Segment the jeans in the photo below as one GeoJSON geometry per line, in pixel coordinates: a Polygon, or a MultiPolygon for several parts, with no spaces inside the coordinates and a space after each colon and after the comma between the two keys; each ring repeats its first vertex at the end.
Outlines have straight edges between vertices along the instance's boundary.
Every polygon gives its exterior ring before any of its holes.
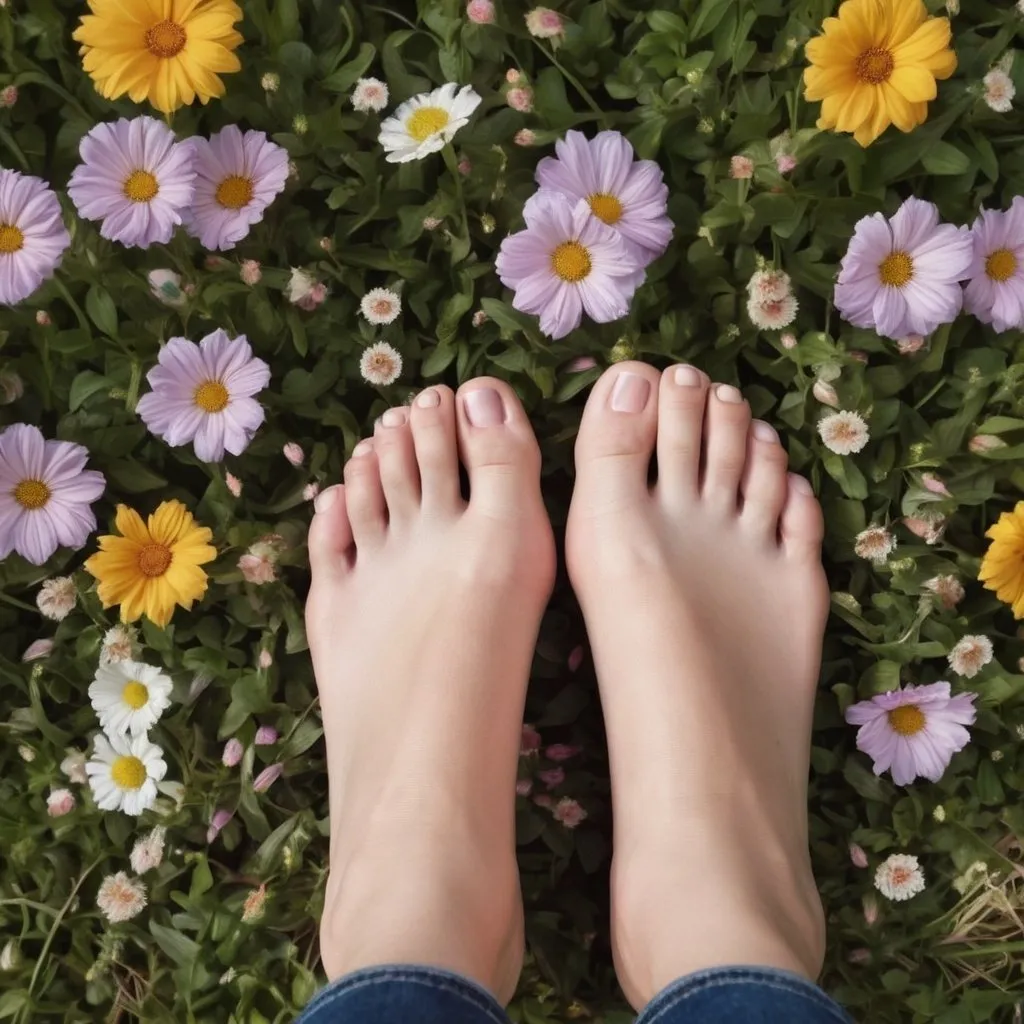
{"type": "MultiPolygon", "coordinates": [[[[488,991],[465,977],[436,967],[395,965],[363,969],[338,979],[315,996],[300,1017],[298,1024],[510,1024],[502,1007],[488,991]]],[[[636,1020],[636,1024],[842,1024],[851,1024],[851,1018],[819,988],[796,974],[771,968],[736,966],[704,970],[676,980],[652,1000],[636,1020]]]]}

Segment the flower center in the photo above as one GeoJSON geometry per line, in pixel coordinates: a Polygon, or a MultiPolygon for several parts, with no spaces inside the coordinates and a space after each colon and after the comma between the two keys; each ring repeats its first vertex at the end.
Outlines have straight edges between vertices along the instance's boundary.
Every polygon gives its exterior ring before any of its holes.
{"type": "Polygon", "coordinates": [[[148,689],[146,685],[137,680],[131,680],[125,684],[122,693],[122,700],[134,710],[138,710],[146,705],[149,699],[148,689]]]}
{"type": "Polygon", "coordinates": [[[391,303],[385,299],[379,299],[373,303],[372,308],[375,314],[382,317],[390,314],[392,310],[391,303]]]}
{"type": "Polygon", "coordinates": [[[170,58],[176,56],[186,46],[187,36],[184,27],[170,20],[165,20],[155,25],[146,32],[145,41],[147,47],[152,54],[159,58],[170,58]]]}
{"type": "Polygon", "coordinates": [[[608,225],[615,225],[622,217],[624,212],[620,200],[615,196],[605,193],[596,193],[588,197],[588,202],[594,215],[608,225]]]}
{"type": "Polygon", "coordinates": [[[879,267],[879,276],[882,284],[895,287],[904,287],[913,277],[913,262],[908,253],[897,251],[889,254],[882,262],[879,267]]]}
{"type": "Polygon", "coordinates": [[[905,868],[898,867],[891,870],[891,883],[896,886],[901,887],[907,884],[911,878],[911,872],[905,868]]]}
{"type": "Polygon", "coordinates": [[[863,82],[876,85],[886,82],[890,77],[894,69],[894,58],[892,52],[883,48],[874,47],[866,50],[860,54],[855,63],[855,72],[858,78],[863,82]]]}
{"type": "Polygon", "coordinates": [[[1004,247],[993,252],[986,258],[985,271],[988,277],[997,282],[1004,282],[1014,275],[1018,266],[1018,261],[1014,252],[1004,247]]]}
{"type": "Polygon", "coordinates": [[[159,191],[159,185],[154,175],[143,169],[138,169],[133,171],[125,181],[123,187],[124,195],[133,202],[146,203],[156,197],[159,191]]]}
{"type": "Polygon", "coordinates": [[[388,375],[393,371],[394,363],[390,357],[384,354],[378,354],[371,357],[369,361],[369,368],[371,372],[383,375],[388,375]]]}
{"type": "Polygon", "coordinates": [[[147,777],[145,765],[139,758],[129,755],[118,756],[111,766],[111,778],[120,789],[135,790],[141,788],[147,777]]]}
{"type": "Polygon", "coordinates": [[[137,560],[138,567],[144,576],[152,578],[162,576],[172,562],[172,553],[166,545],[155,543],[146,544],[140,551],[137,560]]]}
{"type": "Polygon", "coordinates": [[[552,268],[557,276],[564,281],[574,283],[581,281],[588,276],[592,268],[590,255],[587,249],[577,241],[571,240],[561,244],[552,252],[551,261],[552,268]]]}
{"type": "Polygon", "coordinates": [[[0,254],[8,254],[16,252],[22,249],[24,245],[24,234],[16,225],[4,223],[0,225],[0,254]]]}
{"type": "Polygon", "coordinates": [[[50,498],[51,492],[48,486],[42,481],[35,479],[25,479],[18,483],[13,492],[14,499],[25,508],[31,510],[39,509],[46,505],[50,498]]]}
{"type": "Polygon", "coordinates": [[[902,736],[911,736],[924,729],[926,722],[925,716],[917,705],[903,705],[888,712],[889,724],[895,732],[902,736]]]}
{"type": "Polygon", "coordinates": [[[433,135],[443,130],[450,123],[450,114],[442,108],[430,106],[424,106],[417,109],[410,117],[406,125],[407,132],[416,142],[423,142],[433,135]]]}
{"type": "Polygon", "coordinates": [[[218,186],[215,196],[217,202],[225,208],[237,210],[247,205],[253,197],[253,181],[246,176],[232,175],[223,180],[218,186]]]}
{"type": "Polygon", "coordinates": [[[220,381],[211,379],[204,382],[196,388],[193,398],[194,404],[207,413],[219,413],[229,404],[229,394],[226,388],[220,381]]]}

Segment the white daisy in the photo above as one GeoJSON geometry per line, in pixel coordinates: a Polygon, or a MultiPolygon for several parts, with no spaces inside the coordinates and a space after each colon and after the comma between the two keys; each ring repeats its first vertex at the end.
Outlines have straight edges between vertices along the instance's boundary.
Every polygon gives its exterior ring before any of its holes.
{"type": "Polygon", "coordinates": [[[985,635],[965,635],[953,648],[948,655],[948,662],[953,671],[966,678],[973,678],[981,669],[993,660],[993,642],[985,635]]]}
{"type": "Polygon", "coordinates": [[[157,783],[163,779],[167,769],[162,750],[145,737],[107,736],[100,734],[95,740],[93,757],[86,765],[90,786],[98,807],[103,810],[121,810],[128,814],[137,816],[154,804],[157,794],[157,783]]]}
{"type": "Polygon", "coordinates": [[[109,734],[123,735],[129,732],[136,737],[145,735],[170,705],[170,695],[173,685],[171,679],[155,667],[129,660],[100,666],[89,689],[89,696],[102,728],[109,734]]]}
{"type": "Polygon", "coordinates": [[[420,159],[443,148],[467,122],[482,99],[469,85],[461,88],[451,82],[440,88],[414,97],[400,105],[392,116],[383,122],[378,140],[385,151],[387,162],[405,162],[420,159]]]}
{"type": "Polygon", "coordinates": [[[166,829],[162,826],[157,826],[136,842],[130,855],[130,862],[133,870],[140,875],[159,866],[163,858],[166,829]]]}
{"type": "Polygon", "coordinates": [[[100,886],[97,896],[97,906],[110,923],[120,923],[131,919],[138,915],[146,905],[146,887],[141,881],[129,878],[125,872],[119,872],[113,875],[106,876],[100,886]]]}
{"type": "Polygon", "coordinates": [[[788,293],[778,300],[759,301],[754,297],[749,298],[747,306],[748,315],[753,324],[760,329],[767,330],[776,330],[787,326],[792,323],[796,316],[798,309],[798,301],[792,293],[788,293]]]}
{"type": "Polygon", "coordinates": [[[748,296],[759,303],[779,301],[791,293],[791,279],[784,271],[775,269],[763,269],[755,272],[752,276],[747,285],[748,296]]]}
{"type": "Polygon", "coordinates": [[[352,105],[357,112],[379,112],[387,106],[389,99],[389,92],[387,84],[374,77],[360,79],[356,82],[351,99],[352,105]]]}
{"type": "Polygon", "coordinates": [[[386,386],[392,384],[400,376],[402,369],[402,358],[399,352],[386,342],[378,342],[364,351],[360,361],[360,373],[367,382],[377,386],[386,386]]]}
{"type": "Polygon", "coordinates": [[[42,615],[49,619],[56,621],[62,621],[74,607],[76,602],[76,589],[73,577],[69,576],[47,579],[42,585],[36,599],[37,605],[42,615]]]}
{"type": "Polygon", "coordinates": [[[940,575],[927,580],[923,586],[936,596],[945,608],[950,609],[956,606],[965,596],[965,589],[954,575],[940,575]]]}
{"type": "Polygon", "coordinates": [[[821,418],[818,424],[818,431],[826,447],[832,452],[843,455],[860,452],[865,446],[869,439],[868,425],[858,413],[850,411],[839,411],[821,418]]]}
{"type": "Polygon", "coordinates": [[[989,71],[983,78],[985,103],[995,112],[1006,113],[1012,109],[1012,102],[1015,96],[1015,86],[1009,75],[1003,70],[997,67],[989,71]]]}
{"type": "Polygon", "coordinates": [[[100,664],[116,663],[132,657],[134,653],[137,632],[133,627],[123,624],[118,624],[105,632],[100,654],[100,664]]]}
{"type": "Polygon", "coordinates": [[[877,869],[874,881],[875,888],[889,899],[895,901],[904,901],[922,892],[925,887],[925,880],[916,855],[892,854],[877,869]]]}
{"type": "Polygon", "coordinates": [[[855,539],[854,550],[859,557],[873,561],[877,565],[883,564],[894,549],[897,543],[896,539],[886,528],[879,526],[873,526],[859,533],[855,539]]]}
{"type": "Polygon", "coordinates": [[[401,298],[399,294],[391,289],[381,288],[375,288],[365,294],[361,300],[360,306],[361,314],[373,325],[386,325],[392,323],[397,318],[401,311],[401,298]]]}

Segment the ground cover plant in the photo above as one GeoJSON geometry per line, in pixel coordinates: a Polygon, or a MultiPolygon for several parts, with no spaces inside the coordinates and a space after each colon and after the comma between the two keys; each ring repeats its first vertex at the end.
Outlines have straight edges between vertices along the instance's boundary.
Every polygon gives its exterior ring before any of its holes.
{"type": "MultiPolygon", "coordinates": [[[[556,530],[565,523],[575,429],[589,384],[614,360],[688,361],[743,390],[756,415],[773,423],[824,506],[832,603],[815,723],[810,804],[812,853],[830,927],[823,983],[860,1021],[958,1023],[1021,1020],[1024,964],[1024,505],[1024,115],[1024,10],[1006,1],[853,0],[839,11],[830,0],[560,0],[539,8],[514,0],[304,0],[0,0],[0,1021],[291,1021],[321,982],[315,936],[327,866],[325,761],[301,611],[309,579],[304,539],[314,500],[379,414],[430,384],[492,373],[512,382],[529,410],[544,452],[544,489],[556,530]],[[569,174],[595,145],[632,183],[569,174]],[[545,280],[522,274],[523,253],[535,255],[545,280]]],[[[530,952],[511,1016],[518,1022],[633,1019],[615,987],[606,935],[611,808],[599,705],[581,617],[561,579],[540,636],[527,710],[516,804],[530,952]]]]}

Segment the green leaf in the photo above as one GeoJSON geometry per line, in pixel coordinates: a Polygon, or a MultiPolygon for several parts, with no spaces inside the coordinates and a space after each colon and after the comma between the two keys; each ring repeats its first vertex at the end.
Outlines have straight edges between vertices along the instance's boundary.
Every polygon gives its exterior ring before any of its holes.
{"type": "Polygon", "coordinates": [[[202,947],[196,942],[175,929],[164,926],[151,920],[149,926],[150,933],[167,956],[179,966],[189,966],[198,961],[202,955],[202,947]]]}
{"type": "Polygon", "coordinates": [[[931,144],[922,157],[922,164],[929,173],[937,175],[952,175],[961,174],[970,169],[971,164],[970,159],[964,152],[947,142],[939,141],[931,144]]]}
{"type": "Polygon", "coordinates": [[[93,285],[89,290],[86,297],[86,310],[90,318],[97,327],[110,337],[118,337],[118,322],[117,309],[113,299],[107,291],[98,285],[93,285]]]}

